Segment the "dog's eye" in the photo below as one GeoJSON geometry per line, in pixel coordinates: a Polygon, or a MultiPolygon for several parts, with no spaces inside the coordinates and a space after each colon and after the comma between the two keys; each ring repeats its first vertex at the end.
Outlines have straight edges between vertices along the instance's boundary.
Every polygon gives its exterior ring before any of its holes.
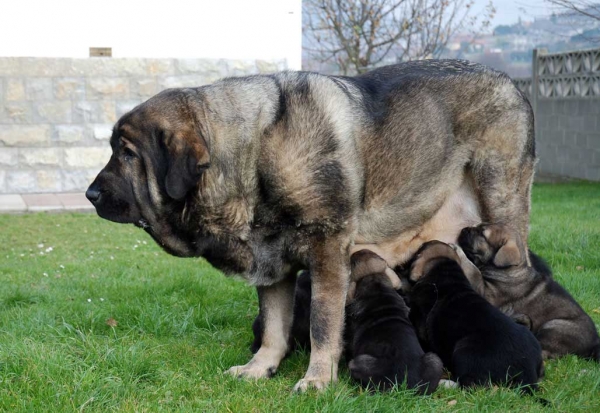
{"type": "Polygon", "coordinates": [[[127,147],[123,147],[123,154],[126,160],[129,160],[135,157],[137,155],[131,149],[127,147]]]}

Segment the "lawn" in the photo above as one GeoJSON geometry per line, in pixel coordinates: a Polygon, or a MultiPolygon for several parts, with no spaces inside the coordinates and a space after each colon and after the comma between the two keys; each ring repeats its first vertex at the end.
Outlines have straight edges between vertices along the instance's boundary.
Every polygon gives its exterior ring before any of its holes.
{"type": "MultiPolygon", "coordinates": [[[[93,214],[32,214],[0,216],[0,411],[48,411],[328,411],[345,412],[414,410],[425,411],[542,411],[546,409],[535,398],[521,396],[514,391],[500,388],[471,391],[441,389],[429,397],[418,397],[403,389],[386,394],[369,395],[350,383],[346,368],[342,366],[340,383],[323,393],[291,394],[291,388],[308,366],[308,354],[297,352],[284,361],[274,379],[253,382],[235,379],[221,373],[230,366],[245,363],[250,358],[251,323],[258,310],[255,291],[239,280],[226,278],[201,259],[179,259],[166,255],[142,230],[105,221],[93,214]]],[[[600,324],[600,183],[553,184],[534,187],[530,246],[550,262],[556,277],[600,324]]],[[[600,366],[594,362],[568,357],[546,363],[546,376],[538,393],[560,412],[600,411],[600,366]]]]}

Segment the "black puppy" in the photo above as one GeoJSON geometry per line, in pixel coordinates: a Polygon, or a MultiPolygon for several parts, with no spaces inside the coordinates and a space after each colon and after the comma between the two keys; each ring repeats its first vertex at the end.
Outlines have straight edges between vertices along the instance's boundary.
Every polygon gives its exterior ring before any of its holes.
{"type": "Polygon", "coordinates": [[[531,266],[527,264],[527,251],[517,231],[505,225],[482,225],[475,227],[464,228],[459,237],[459,244],[466,255],[481,270],[481,277],[472,279],[474,288],[492,304],[530,328],[540,342],[544,358],[553,358],[568,354],[572,354],[600,361],[600,339],[593,321],[567,291],[553,279],[550,268],[540,257],[529,251],[531,266]]]}
{"type": "Polygon", "coordinates": [[[455,380],[463,387],[494,384],[522,385],[529,392],[537,388],[537,383],[543,372],[543,363],[540,344],[527,328],[516,323],[474,291],[465,274],[472,275],[477,269],[469,262],[465,262],[452,246],[438,241],[431,241],[422,246],[411,268],[411,280],[419,279],[410,291],[411,319],[422,337],[441,358],[455,380]]]}
{"type": "MultiPolygon", "coordinates": [[[[311,291],[311,279],[308,271],[302,271],[298,276],[296,282],[293,315],[293,321],[288,348],[288,353],[297,349],[310,349],[310,313],[311,291]]],[[[262,315],[260,311],[253,323],[252,328],[254,335],[254,339],[251,348],[252,353],[256,353],[261,346],[264,326],[262,315]]]]}
{"type": "Polygon", "coordinates": [[[346,329],[349,340],[346,358],[350,359],[349,366],[352,378],[358,381],[364,386],[371,384],[383,390],[405,381],[408,388],[417,390],[418,394],[430,394],[436,389],[442,375],[443,365],[438,356],[433,353],[425,353],[420,345],[415,331],[409,320],[409,310],[403,299],[393,287],[399,283],[396,275],[389,269],[383,259],[371,251],[361,250],[351,256],[351,280],[357,284],[349,296],[346,329]]]}

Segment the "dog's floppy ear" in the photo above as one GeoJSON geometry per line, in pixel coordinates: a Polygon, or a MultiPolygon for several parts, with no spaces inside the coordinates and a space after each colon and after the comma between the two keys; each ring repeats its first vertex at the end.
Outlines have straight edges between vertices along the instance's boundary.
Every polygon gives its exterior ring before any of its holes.
{"type": "Polygon", "coordinates": [[[494,265],[499,268],[503,268],[520,265],[524,261],[518,244],[515,239],[510,239],[497,251],[493,261],[494,265]]]}
{"type": "Polygon", "coordinates": [[[197,184],[202,172],[210,166],[210,155],[206,142],[203,137],[192,129],[188,129],[184,131],[172,132],[166,132],[164,135],[164,143],[166,148],[168,165],[165,183],[167,194],[172,198],[178,200],[183,199],[192,188],[197,184]]]}

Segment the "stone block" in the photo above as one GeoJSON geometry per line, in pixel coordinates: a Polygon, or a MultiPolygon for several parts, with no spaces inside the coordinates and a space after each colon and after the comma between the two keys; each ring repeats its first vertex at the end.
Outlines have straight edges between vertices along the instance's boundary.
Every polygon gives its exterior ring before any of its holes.
{"type": "Polygon", "coordinates": [[[175,73],[175,64],[173,59],[146,59],[146,65],[145,70],[146,74],[154,76],[159,75],[171,75],[175,73]]]}
{"type": "Polygon", "coordinates": [[[88,147],[66,148],[65,150],[65,165],[76,168],[98,168],[99,171],[107,163],[111,156],[112,152],[110,147],[105,146],[101,147],[88,147]]]}
{"type": "Polygon", "coordinates": [[[83,191],[87,190],[88,186],[92,183],[101,168],[96,169],[62,170],[62,191],[68,192],[83,191]]]}
{"type": "Polygon", "coordinates": [[[186,75],[191,74],[202,75],[208,78],[214,78],[218,79],[227,76],[229,69],[226,60],[220,59],[176,59],[176,65],[178,73],[186,75]]]}
{"type": "Polygon", "coordinates": [[[4,101],[4,80],[1,76],[0,79],[0,103],[4,101]]]}
{"type": "Polygon", "coordinates": [[[81,101],[73,103],[73,123],[116,123],[116,111],[115,102],[110,100],[105,100],[103,101],[81,101]]]}
{"type": "Polygon", "coordinates": [[[14,166],[18,165],[18,148],[12,148],[0,147],[0,166],[14,166]]]}
{"type": "Polygon", "coordinates": [[[280,70],[277,63],[273,61],[257,60],[255,64],[257,69],[259,73],[272,73],[276,72],[280,70]]]}
{"type": "Polygon", "coordinates": [[[61,154],[60,149],[56,148],[21,148],[19,152],[19,160],[21,165],[34,166],[59,166],[61,163],[61,154]]]}
{"type": "Polygon", "coordinates": [[[87,79],[86,90],[86,95],[87,99],[95,99],[110,98],[125,99],[129,97],[129,82],[127,78],[93,78],[87,79]]]}
{"type": "Polygon", "coordinates": [[[587,179],[593,181],[600,181],[600,167],[594,166],[596,167],[592,167],[586,168],[585,173],[585,179],[587,179]]]}
{"type": "Polygon", "coordinates": [[[68,76],[70,72],[69,69],[70,63],[72,59],[68,58],[50,58],[28,57],[18,58],[20,61],[20,73],[22,76],[33,77],[45,77],[68,76]]]}
{"type": "Polygon", "coordinates": [[[32,109],[31,102],[23,101],[15,101],[11,102],[6,102],[0,106],[0,123],[9,124],[23,124],[32,123],[34,118],[32,109]]]}
{"type": "Polygon", "coordinates": [[[86,134],[86,130],[84,126],[76,125],[55,125],[55,133],[52,140],[62,143],[66,143],[66,144],[78,142],[85,140],[86,134]]]}
{"type": "Polygon", "coordinates": [[[51,100],[53,97],[52,78],[27,78],[25,82],[25,88],[26,98],[29,100],[36,101],[51,100]]]}
{"type": "Polygon", "coordinates": [[[256,61],[248,59],[243,60],[241,59],[234,60],[230,60],[227,62],[228,68],[228,76],[242,76],[252,74],[256,74],[257,72],[256,61]]]}
{"type": "Polygon", "coordinates": [[[83,100],[85,97],[85,82],[83,78],[55,78],[53,83],[54,93],[55,98],[59,100],[71,99],[74,100],[83,100]]]}
{"type": "Polygon", "coordinates": [[[58,170],[37,170],[36,173],[37,185],[37,189],[41,192],[58,192],[62,190],[62,181],[61,172],[58,170]]]}
{"type": "Polygon", "coordinates": [[[26,99],[25,90],[25,86],[23,80],[15,78],[7,78],[6,82],[5,101],[21,101],[26,99]]]}
{"type": "Polygon", "coordinates": [[[107,140],[111,139],[113,126],[110,124],[96,124],[98,125],[93,125],[93,133],[94,139],[99,140],[107,140]]]}
{"type": "MultiPolygon", "coordinates": [[[[6,171],[2,170],[0,170],[0,194],[6,193],[6,171]]],[[[5,205],[2,205],[2,201],[0,199],[0,210],[2,210],[2,207],[5,205]]]]}
{"type": "Polygon", "coordinates": [[[0,142],[8,146],[33,146],[43,144],[49,142],[50,136],[50,126],[46,125],[0,125],[0,142]]]}
{"type": "Polygon", "coordinates": [[[6,172],[6,187],[7,193],[22,193],[33,192],[36,188],[36,175],[35,171],[12,171],[10,170],[6,172]]]}
{"type": "Polygon", "coordinates": [[[126,113],[141,103],[139,100],[128,100],[126,101],[117,101],[116,104],[116,114],[118,118],[119,118],[126,113]]]}
{"type": "Polygon", "coordinates": [[[159,81],[159,88],[162,90],[170,88],[183,88],[187,87],[191,88],[198,87],[204,85],[209,84],[219,79],[218,78],[210,79],[203,75],[186,75],[184,76],[172,76],[161,78],[159,81]]]}
{"type": "Polygon", "coordinates": [[[599,133],[593,134],[587,134],[586,141],[586,146],[588,149],[600,151],[600,131],[599,133]]]}
{"type": "Polygon", "coordinates": [[[71,101],[50,101],[48,102],[34,102],[34,121],[41,123],[72,123],[72,105],[71,101]]]}
{"type": "Polygon", "coordinates": [[[76,76],[99,77],[141,76],[147,75],[146,59],[132,58],[115,58],[93,57],[92,58],[74,59],[70,59],[70,67],[67,74],[63,74],[63,76],[71,75],[71,73],[76,76]]]}
{"type": "Polygon", "coordinates": [[[21,74],[21,59],[13,57],[0,57],[0,76],[16,76],[21,74]]]}
{"type": "Polygon", "coordinates": [[[158,83],[156,78],[131,78],[130,81],[130,94],[132,98],[146,99],[153,96],[158,93],[158,83]]]}

